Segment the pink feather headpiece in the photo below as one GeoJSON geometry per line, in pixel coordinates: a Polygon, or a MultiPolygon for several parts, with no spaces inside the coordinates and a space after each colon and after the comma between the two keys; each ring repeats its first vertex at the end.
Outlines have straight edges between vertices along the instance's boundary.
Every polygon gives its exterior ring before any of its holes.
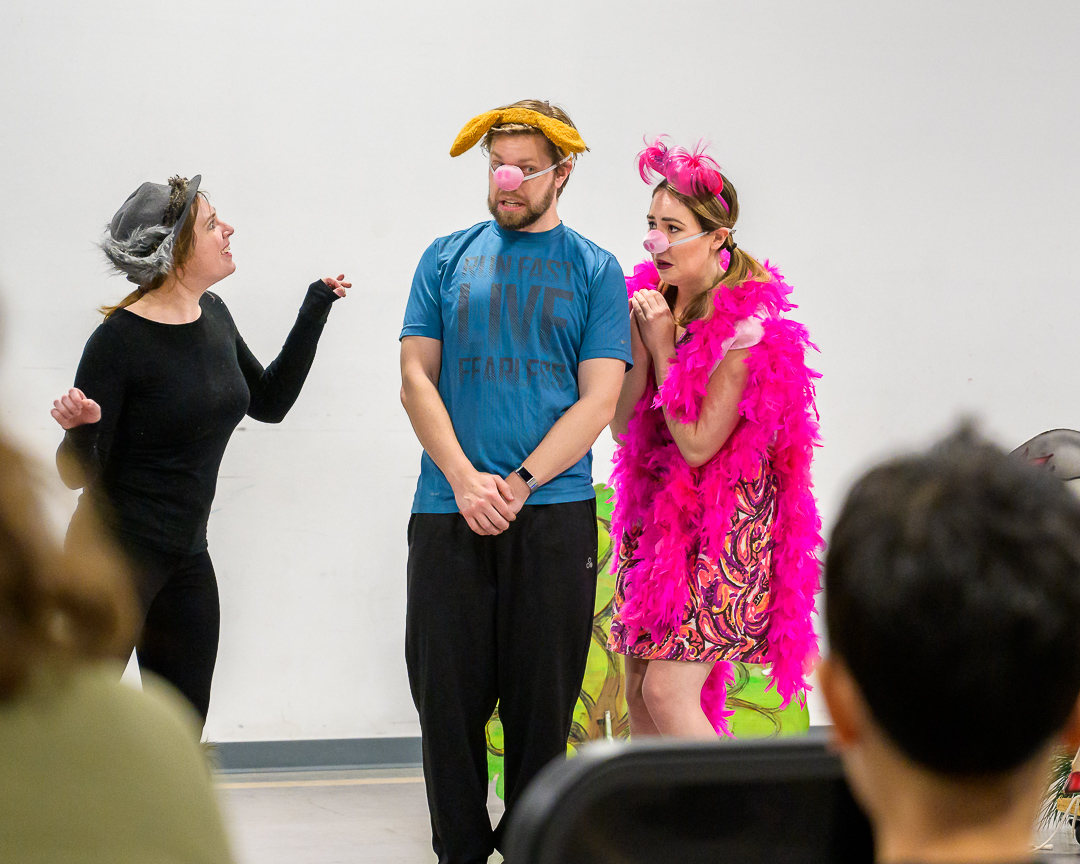
{"type": "Polygon", "coordinates": [[[669,147],[663,142],[667,135],[660,135],[638,155],[639,174],[644,182],[651,184],[661,177],[667,180],[670,185],[683,195],[698,197],[709,194],[716,196],[726,213],[730,210],[722,197],[723,179],[718,163],[705,152],[710,143],[701,139],[691,153],[680,146],[669,147]]]}

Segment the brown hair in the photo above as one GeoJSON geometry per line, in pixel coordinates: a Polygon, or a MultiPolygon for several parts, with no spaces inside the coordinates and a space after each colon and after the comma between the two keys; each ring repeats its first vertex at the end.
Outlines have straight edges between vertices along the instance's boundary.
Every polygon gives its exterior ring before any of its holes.
{"type": "MultiPolygon", "coordinates": [[[[653,189],[653,198],[661,191],[666,192],[693,212],[703,231],[711,232],[721,228],[733,228],[738,218],[739,208],[736,190],[725,176],[723,180],[723,186],[720,197],[728,207],[726,211],[717,196],[710,193],[698,196],[685,195],[674,188],[665,179],[653,189]]],[[[677,321],[679,326],[686,327],[690,322],[706,317],[711,307],[713,291],[723,285],[737,285],[749,279],[766,280],[770,277],[767,272],[757,260],[736,246],[730,232],[721,248],[729,250],[730,256],[729,266],[720,281],[712,288],[700,294],[689,303],[677,321]]],[[[677,287],[660,281],[659,289],[667,301],[670,308],[674,311],[678,293],[677,287]]]]}
{"type": "Polygon", "coordinates": [[[81,532],[70,553],[61,549],[44,527],[46,523],[35,488],[35,475],[23,455],[0,437],[0,702],[17,694],[36,668],[49,658],[69,662],[90,658],[119,657],[134,643],[135,622],[134,597],[125,569],[96,532],[81,532]]]}
{"type": "Polygon", "coordinates": [[[148,293],[161,287],[172,272],[183,267],[193,253],[195,244],[195,225],[199,198],[208,203],[206,196],[201,191],[196,194],[196,198],[189,210],[184,222],[177,235],[173,250],[173,264],[168,274],[158,276],[145,285],[141,285],[114,306],[101,306],[98,311],[102,313],[106,320],[119,310],[128,307],[139,300],[148,293]]]}
{"type": "MultiPolygon", "coordinates": [[[[557,163],[569,155],[569,151],[564,151],[548,138],[536,127],[518,123],[508,123],[491,127],[481,141],[481,149],[486,153],[490,153],[495,136],[506,134],[512,135],[531,134],[539,135],[546,144],[549,155],[553,163],[557,163]]],[[[512,108],[528,109],[557,120],[575,129],[577,128],[564,110],[545,101],[526,99],[501,107],[496,110],[504,110],[512,108]]],[[[569,182],[569,175],[560,187],[556,191],[556,198],[560,197],[569,182]]]]}

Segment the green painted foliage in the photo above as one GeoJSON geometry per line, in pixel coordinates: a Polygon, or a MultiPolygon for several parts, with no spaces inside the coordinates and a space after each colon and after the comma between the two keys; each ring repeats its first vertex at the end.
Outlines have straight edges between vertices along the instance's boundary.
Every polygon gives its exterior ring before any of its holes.
{"type": "MultiPolygon", "coordinates": [[[[607,639],[610,626],[615,577],[610,571],[613,552],[610,534],[611,516],[614,507],[613,490],[604,484],[596,484],[599,554],[597,588],[591,643],[582,689],[575,711],[568,746],[570,754],[586,741],[604,738],[609,724],[612,737],[629,737],[629,727],[621,656],[607,650],[607,639]]],[[[751,738],[805,734],[810,725],[807,707],[793,702],[782,710],[775,690],[766,690],[768,680],[760,666],[736,663],[736,681],[728,692],[728,705],[736,710],[729,721],[734,737],[751,738]]],[[[503,734],[497,708],[487,726],[489,778],[496,781],[496,793],[503,798],[502,758],[503,750],[503,734]]]]}

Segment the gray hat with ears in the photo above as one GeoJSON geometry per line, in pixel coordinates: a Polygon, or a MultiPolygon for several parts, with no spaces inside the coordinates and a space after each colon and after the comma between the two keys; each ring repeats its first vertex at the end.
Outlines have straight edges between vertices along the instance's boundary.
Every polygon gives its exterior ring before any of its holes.
{"type": "Polygon", "coordinates": [[[111,220],[107,234],[98,244],[114,267],[125,275],[129,281],[142,286],[169,272],[173,264],[173,249],[176,239],[189,213],[201,180],[201,174],[189,179],[173,176],[166,185],[146,182],[130,195],[111,220]]]}

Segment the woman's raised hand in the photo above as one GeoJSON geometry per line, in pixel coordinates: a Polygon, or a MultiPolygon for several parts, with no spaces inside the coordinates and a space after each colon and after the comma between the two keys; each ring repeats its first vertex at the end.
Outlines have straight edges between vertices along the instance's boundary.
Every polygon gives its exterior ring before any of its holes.
{"type": "Polygon", "coordinates": [[[333,289],[335,294],[342,298],[346,296],[346,289],[352,287],[351,283],[345,280],[345,274],[339,274],[338,278],[328,277],[324,277],[322,281],[327,285],[333,289]]]}
{"type": "Polygon", "coordinates": [[[97,423],[101,418],[101,408],[94,400],[87,398],[83,392],[77,388],[73,388],[58,400],[54,400],[54,408],[49,412],[63,429],[68,430],[84,424],[97,423]]]}
{"type": "Polygon", "coordinates": [[[660,292],[648,289],[636,291],[630,300],[634,319],[638,326],[643,343],[654,358],[667,357],[673,354],[676,326],[673,316],[665,298],[660,292]]]}

